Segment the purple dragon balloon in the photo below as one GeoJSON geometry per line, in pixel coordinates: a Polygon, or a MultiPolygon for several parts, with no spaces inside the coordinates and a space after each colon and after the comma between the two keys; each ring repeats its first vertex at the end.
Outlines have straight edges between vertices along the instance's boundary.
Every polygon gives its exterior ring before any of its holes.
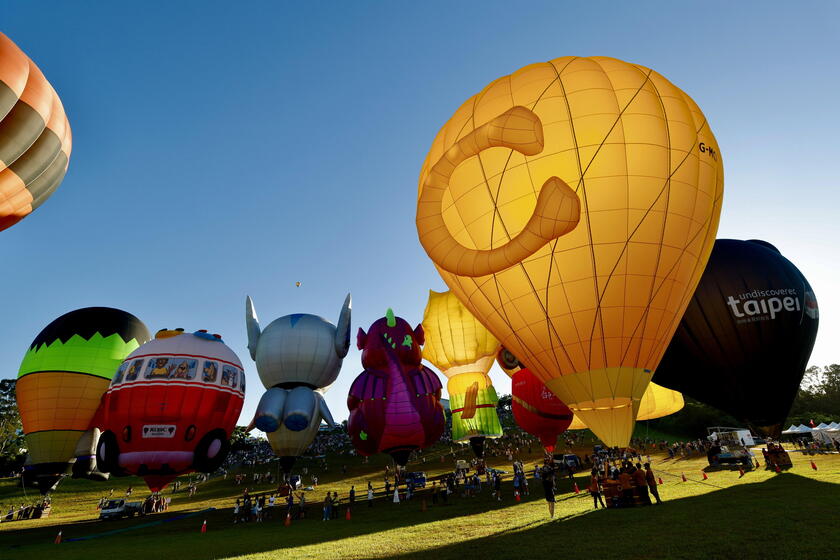
{"type": "Polygon", "coordinates": [[[360,327],[357,338],[357,346],[362,351],[362,363],[365,369],[355,380],[350,389],[347,402],[350,412],[348,431],[355,448],[363,455],[367,456],[380,452],[389,453],[399,465],[405,465],[412,450],[427,447],[439,439],[443,432],[445,420],[440,401],[442,386],[434,372],[421,364],[424,335],[421,324],[412,330],[408,323],[388,309],[386,316],[374,322],[366,334],[360,327]]]}

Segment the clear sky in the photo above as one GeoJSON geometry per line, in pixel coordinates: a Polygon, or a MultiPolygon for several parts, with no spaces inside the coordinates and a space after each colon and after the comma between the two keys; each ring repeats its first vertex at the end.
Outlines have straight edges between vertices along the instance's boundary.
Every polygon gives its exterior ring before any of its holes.
{"type": "MultiPolygon", "coordinates": [[[[724,208],[718,237],[766,239],[776,245],[809,279],[820,303],[820,329],[811,364],[839,363],[840,307],[836,278],[840,256],[838,173],[840,2],[413,2],[53,2],[0,0],[0,28],[40,66],[63,100],[73,130],[74,144],[68,175],[56,193],[30,217],[0,235],[0,377],[14,377],[29,343],[54,317],[83,306],[113,306],[135,313],[153,332],[164,327],[218,331],[243,360],[250,382],[241,422],[248,422],[263,391],[245,345],[244,299],[250,293],[263,323],[293,312],[315,313],[335,323],[346,292],[353,294],[353,332],[381,317],[389,306],[414,325],[421,320],[428,289],[446,289],[419,244],[414,223],[418,172],[435,134],[463,101],[494,79],[531,63],[568,55],[616,57],[656,69],[694,98],[708,118],[723,153],[726,174],[724,208]]],[[[347,418],[346,393],[362,365],[354,345],[337,382],[325,396],[337,420],[347,418]]],[[[495,368],[492,375],[500,393],[511,391],[508,378],[495,368]]]]}

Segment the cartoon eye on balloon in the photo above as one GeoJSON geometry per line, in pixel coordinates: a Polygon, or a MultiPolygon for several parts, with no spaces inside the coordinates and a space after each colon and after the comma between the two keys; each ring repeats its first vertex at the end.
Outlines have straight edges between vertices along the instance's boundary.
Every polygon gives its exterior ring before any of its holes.
{"type": "Polygon", "coordinates": [[[566,57],[526,67],[495,81],[464,103],[437,134],[420,174],[416,221],[420,242],[450,289],[478,319],[608,445],[627,446],[644,392],[702,274],[717,230],[723,189],[723,172],[720,150],[703,114],[691,98],[652,69],[614,59],[566,57]]]}

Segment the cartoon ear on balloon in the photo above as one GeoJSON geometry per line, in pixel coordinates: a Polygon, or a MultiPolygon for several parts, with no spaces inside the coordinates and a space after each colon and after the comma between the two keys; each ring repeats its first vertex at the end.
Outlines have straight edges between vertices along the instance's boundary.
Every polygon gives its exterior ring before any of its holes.
{"type": "Polygon", "coordinates": [[[415,339],[419,346],[423,346],[425,343],[425,335],[422,323],[417,325],[413,332],[415,339]]]}
{"type": "Polygon", "coordinates": [[[442,204],[451,176],[460,164],[483,151],[493,147],[505,147],[527,156],[539,154],[544,148],[543,128],[538,116],[525,107],[515,106],[462,138],[444,154],[432,168],[422,188],[417,208],[416,223],[420,240],[426,252],[437,266],[456,275],[474,277],[490,275],[508,268],[530,256],[552,240],[567,234],[577,226],[580,216],[580,200],[574,191],[559,177],[549,177],[539,191],[534,212],[523,229],[505,245],[489,250],[477,250],[464,247],[452,235],[443,219],[442,204]]]}
{"type": "Polygon", "coordinates": [[[335,337],[335,349],[336,353],[339,358],[344,358],[347,354],[349,350],[350,342],[351,314],[351,295],[348,293],[344,302],[337,325],[335,337]]]}
{"type": "Polygon", "coordinates": [[[359,328],[357,335],[357,349],[362,350],[366,347],[367,335],[363,329],[359,328]]]}
{"type": "Polygon", "coordinates": [[[253,360],[256,360],[256,355],[259,338],[260,338],[261,330],[252,300],[249,296],[246,296],[246,325],[248,337],[248,349],[253,360]]]}

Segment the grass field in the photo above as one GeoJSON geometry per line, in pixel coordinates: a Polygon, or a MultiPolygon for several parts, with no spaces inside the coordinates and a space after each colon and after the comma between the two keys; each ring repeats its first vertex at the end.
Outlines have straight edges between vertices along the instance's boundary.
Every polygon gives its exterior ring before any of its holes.
{"type": "MultiPolygon", "coordinates": [[[[663,478],[661,506],[614,510],[594,510],[588,493],[573,494],[569,480],[559,480],[555,520],[549,519],[541,488],[531,483],[531,495],[516,503],[509,480],[505,482],[503,502],[493,501],[486,485],[476,498],[451,497],[449,505],[432,505],[429,499],[423,512],[421,495],[399,504],[381,498],[369,509],[363,497],[368,479],[381,486],[384,457],[363,465],[359,459],[330,458],[331,471],[319,473],[320,487],[308,493],[308,518],[285,527],[280,516],[264,523],[231,524],[233,500],[244,488],[219,478],[200,485],[197,495],[190,499],[184,491],[174,494],[171,511],[139,519],[97,522],[96,502],[112,486],[120,496],[129,484],[135,488],[134,499],[147,495],[140,479],[122,478],[105,483],[65,480],[53,495],[53,514],[46,519],[0,523],[0,559],[95,558],[139,557],[183,560],[213,558],[423,558],[446,559],[559,557],[614,558],[840,558],[840,537],[836,530],[840,500],[840,455],[816,455],[817,472],[811,469],[810,458],[792,452],[794,468],[781,474],[760,469],[740,478],[737,471],[710,472],[708,481],[701,480],[706,457],[667,460],[663,454],[652,455],[654,470],[663,478]],[[350,485],[355,483],[359,498],[349,521],[343,517],[327,522],[320,521],[324,491],[336,491],[345,499],[350,485]],[[86,541],[52,544],[59,529],[65,539],[118,531],[86,541]],[[216,510],[171,521],[144,526],[208,508],[216,510]],[[205,518],[209,528],[204,535],[199,530],[205,518]],[[342,461],[348,465],[347,475],[341,475],[342,461]]],[[[24,494],[11,479],[0,480],[0,506],[21,503],[24,494]]],[[[432,475],[451,469],[451,461],[444,464],[435,458],[417,467],[432,475]]],[[[489,465],[511,471],[504,458],[490,458],[489,465]]],[[[255,487],[258,492],[272,489],[268,484],[255,487]]],[[[586,486],[583,474],[577,480],[581,489],[586,486]]],[[[527,466],[538,460],[536,448],[527,466]]]]}

